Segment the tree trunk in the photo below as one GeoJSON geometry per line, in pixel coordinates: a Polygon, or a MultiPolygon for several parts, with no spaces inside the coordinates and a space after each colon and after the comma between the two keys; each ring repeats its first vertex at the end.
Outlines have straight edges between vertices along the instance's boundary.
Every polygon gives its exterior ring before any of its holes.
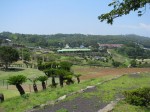
{"type": "Polygon", "coordinates": [[[59,78],[60,86],[63,87],[63,76],[59,76],[59,78]]]}
{"type": "Polygon", "coordinates": [[[33,86],[34,92],[37,93],[38,91],[37,86],[34,82],[33,86]]]}
{"type": "Polygon", "coordinates": [[[21,95],[25,94],[25,92],[21,85],[20,84],[16,84],[16,88],[17,88],[20,94],[21,95]]]}
{"type": "Polygon", "coordinates": [[[8,63],[5,63],[5,70],[8,70],[8,63]]]}
{"type": "Polygon", "coordinates": [[[46,88],[46,85],[44,81],[42,83],[43,90],[47,89],[46,88]]]}
{"type": "Polygon", "coordinates": [[[0,103],[4,101],[4,96],[1,92],[0,95],[0,103]]]}
{"type": "Polygon", "coordinates": [[[53,75],[52,78],[52,87],[56,87],[55,77],[53,75]]]}
{"type": "Polygon", "coordinates": [[[28,68],[28,64],[26,64],[27,69],[28,68]]]}
{"type": "Polygon", "coordinates": [[[81,78],[77,77],[78,85],[80,83],[80,79],[81,78]]]}
{"type": "Polygon", "coordinates": [[[71,78],[67,78],[67,80],[66,84],[69,85],[74,83],[72,79],[71,78]]]}

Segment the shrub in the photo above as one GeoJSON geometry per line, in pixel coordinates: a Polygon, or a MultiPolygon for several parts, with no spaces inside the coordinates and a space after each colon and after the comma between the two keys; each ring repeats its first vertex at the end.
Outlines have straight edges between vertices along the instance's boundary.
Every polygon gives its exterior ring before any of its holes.
{"type": "Polygon", "coordinates": [[[130,61],[131,67],[137,67],[137,65],[136,60],[132,60],[131,63],[130,61]]]}
{"type": "Polygon", "coordinates": [[[114,61],[113,60],[112,64],[114,67],[118,67],[122,64],[120,62],[114,61]]]}
{"type": "Polygon", "coordinates": [[[150,106],[150,87],[144,87],[146,88],[141,88],[134,90],[126,91],[124,92],[125,100],[126,101],[130,104],[138,106],[146,106],[146,107],[150,106]]]}

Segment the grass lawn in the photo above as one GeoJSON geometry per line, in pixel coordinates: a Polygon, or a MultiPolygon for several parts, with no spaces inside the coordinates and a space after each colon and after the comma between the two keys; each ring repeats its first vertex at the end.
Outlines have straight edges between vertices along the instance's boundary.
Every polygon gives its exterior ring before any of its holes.
{"type": "Polygon", "coordinates": [[[116,61],[123,63],[126,63],[124,64],[129,65],[130,63],[130,59],[128,57],[124,56],[123,56],[119,54],[113,49],[109,49],[108,51],[113,55],[113,59],[116,61]]]}
{"type": "Polygon", "coordinates": [[[0,80],[4,79],[8,79],[10,76],[23,75],[29,77],[27,78],[31,77],[31,78],[35,76],[40,76],[45,74],[43,72],[38,70],[39,69],[25,68],[18,68],[18,70],[14,71],[9,71],[5,72],[7,71],[1,71],[0,69],[0,80]]]}
{"type": "Polygon", "coordinates": [[[20,95],[18,91],[14,90],[1,89],[0,88],[0,92],[1,92],[5,95],[5,99],[7,99],[18,96],[20,95]]]}
{"type": "Polygon", "coordinates": [[[143,107],[131,105],[127,103],[124,101],[119,101],[121,102],[117,102],[119,103],[117,104],[112,112],[150,112],[150,108],[143,107]]]}

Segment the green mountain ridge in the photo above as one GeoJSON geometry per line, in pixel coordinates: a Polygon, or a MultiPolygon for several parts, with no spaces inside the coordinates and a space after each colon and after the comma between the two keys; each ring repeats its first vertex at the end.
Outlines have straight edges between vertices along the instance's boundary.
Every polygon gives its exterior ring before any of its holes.
{"type": "Polygon", "coordinates": [[[6,40],[7,39],[13,40],[12,41],[13,43],[22,44],[28,46],[36,46],[47,47],[62,48],[67,44],[69,44],[70,47],[78,47],[81,45],[85,46],[86,47],[91,46],[95,46],[98,44],[96,43],[107,44],[125,44],[129,42],[132,42],[140,44],[147,48],[150,48],[150,38],[148,37],[140,36],[132,34],[126,35],[94,35],[76,34],[60,34],[46,35],[28,34],[11,33],[9,32],[3,32],[1,33],[0,34],[0,44],[6,40]]]}

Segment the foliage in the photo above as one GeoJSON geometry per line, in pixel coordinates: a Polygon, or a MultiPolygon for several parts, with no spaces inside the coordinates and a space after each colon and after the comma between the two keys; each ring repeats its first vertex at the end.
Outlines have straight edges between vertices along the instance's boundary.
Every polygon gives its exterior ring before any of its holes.
{"type": "Polygon", "coordinates": [[[20,95],[24,95],[25,93],[25,92],[21,85],[22,83],[26,82],[27,78],[26,77],[22,75],[17,75],[19,76],[15,76],[9,77],[8,82],[10,84],[15,85],[18,90],[20,94],[20,95]]]}
{"type": "Polygon", "coordinates": [[[25,48],[24,49],[20,49],[19,53],[20,53],[21,58],[26,61],[30,61],[31,59],[30,54],[31,56],[31,51],[30,53],[29,49],[25,48]]]}
{"type": "Polygon", "coordinates": [[[132,60],[131,63],[130,61],[131,67],[137,67],[137,65],[136,60],[132,60]]]}
{"type": "Polygon", "coordinates": [[[117,49],[117,51],[121,54],[129,56],[128,57],[136,59],[136,58],[140,58],[144,59],[145,58],[149,58],[150,56],[150,50],[148,50],[144,49],[144,48],[136,43],[130,42],[132,43],[127,44],[122,47],[117,49]]]}
{"type": "Polygon", "coordinates": [[[46,88],[46,86],[45,81],[49,79],[48,78],[47,76],[40,76],[36,79],[38,80],[42,83],[42,87],[44,91],[46,88]]]}
{"type": "Polygon", "coordinates": [[[62,61],[64,62],[60,62],[60,69],[67,70],[65,71],[70,71],[71,69],[72,64],[66,61],[62,61]]]}
{"type": "Polygon", "coordinates": [[[47,62],[49,63],[45,63],[38,66],[38,69],[43,71],[44,72],[46,76],[51,77],[52,77],[52,85],[54,88],[55,86],[56,88],[55,77],[59,77],[60,86],[63,87],[63,84],[66,79],[66,84],[68,84],[68,85],[72,83],[73,83],[73,82],[72,78],[73,74],[74,73],[70,72],[72,64],[68,62],[62,62],[58,63],[54,62],[47,62]]]}
{"type": "Polygon", "coordinates": [[[150,112],[150,109],[146,107],[144,107],[132,105],[123,100],[121,102],[120,100],[114,108],[112,112],[120,112],[121,109],[121,112],[150,112]]]}
{"type": "Polygon", "coordinates": [[[108,5],[109,6],[113,7],[113,8],[110,12],[103,14],[102,14],[97,18],[99,18],[101,22],[105,20],[106,20],[108,24],[113,24],[113,20],[118,17],[122,17],[121,16],[129,14],[131,11],[138,11],[138,16],[141,16],[145,13],[146,9],[146,4],[150,3],[150,1],[148,0],[115,0],[108,5]]]}
{"type": "Polygon", "coordinates": [[[13,62],[17,61],[19,58],[19,54],[17,50],[12,48],[13,47],[4,46],[2,47],[0,47],[0,61],[4,64],[6,69],[9,67],[7,66],[13,62]]]}
{"type": "Polygon", "coordinates": [[[101,35],[92,35],[74,34],[64,34],[46,35],[38,35],[20,34],[15,34],[8,32],[4,32],[0,33],[0,38],[2,35],[3,39],[9,39],[16,43],[22,43],[27,46],[36,46],[47,47],[51,50],[57,51],[56,50],[59,48],[64,48],[66,44],[69,44],[70,47],[80,47],[80,45],[82,45],[86,47],[92,46],[94,47],[98,43],[105,44],[103,43],[112,44],[125,44],[129,42],[137,42],[145,47],[146,47],[150,48],[150,38],[142,37],[144,36],[132,35],[105,35],[107,36],[101,35]],[[13,38],[15,36],[18,38],[13,38]],[[46,41],[45,43],[42,41],[46,41]],[[64,40],[65,37],[65,42],[64,40]]]}
{"type": "Polygon", "coordinates": [[[147,68],[145,67],[149,68],[150,67],[150,63],[146,62],[143,63],[138,65],[138,67],[142,67],[147,68]]]}
{"type": "Polygon", "coordinates": [[[22,84],[22,83],[26,82],[27,78],[26,77],[22,75],[17,75],[19,76],[13,76],[8,78],[8,83],[14,85],[18,84],[22,84]]]}
{"type": "Polygon", "coordinates": [[[36,79],[42,82],[46,81],[48,78],[47,76],[40,76],[36,79]]]}
{"type": "Polygon", "coordinates": [[[113,60],[112,64],[114,67],[118,67],[122,64],[120,62],[114,61],[113,60]]]}
{"type": "Polygon", "coordinates": [[[145,88],[141,88],[134,90],[126,91],[124,92],[125,98],[126,101],[131,104],[138,106],[146,106],[146,107],[150,106],[150,88],[148,87],[143,87],[145,88]]]}

